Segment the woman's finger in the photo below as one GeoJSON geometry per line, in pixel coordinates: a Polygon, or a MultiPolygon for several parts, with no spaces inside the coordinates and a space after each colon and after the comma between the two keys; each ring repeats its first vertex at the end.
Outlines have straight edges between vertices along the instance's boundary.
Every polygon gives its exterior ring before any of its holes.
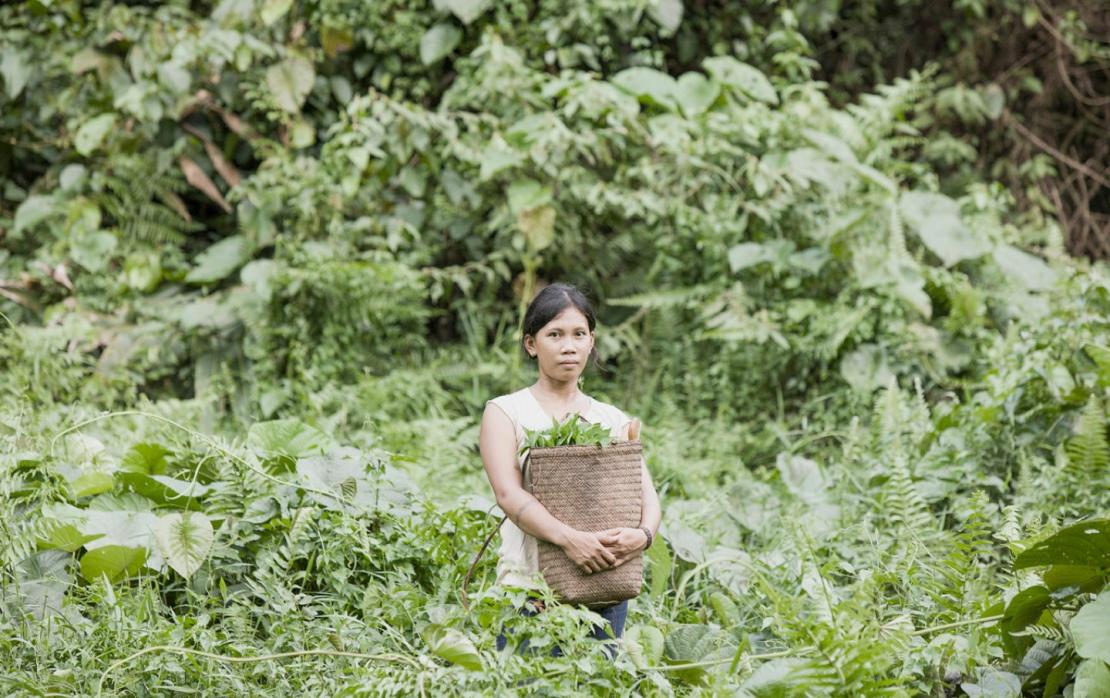
{"type": "Polygon", "coordinates": [[[611,566],[616,559],[616,557],[610,550],[606,548],[602,548],[600,552],[601,556],[604,560],[606,566],[611,566]]]}

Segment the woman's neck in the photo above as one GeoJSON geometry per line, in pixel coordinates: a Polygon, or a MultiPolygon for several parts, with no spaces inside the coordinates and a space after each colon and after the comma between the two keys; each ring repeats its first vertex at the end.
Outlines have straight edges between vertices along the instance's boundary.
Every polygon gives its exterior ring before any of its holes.
{"type": "Polygon", "coordinates": [[[532,387],[535,393],[543,397],[547,397],[553,400],[565,403],[570,403],[575,400],[582,394],[577,385],[577,380],[565,381],[555,381],[546,376],[541,374],[536,382],[532,387]]]}

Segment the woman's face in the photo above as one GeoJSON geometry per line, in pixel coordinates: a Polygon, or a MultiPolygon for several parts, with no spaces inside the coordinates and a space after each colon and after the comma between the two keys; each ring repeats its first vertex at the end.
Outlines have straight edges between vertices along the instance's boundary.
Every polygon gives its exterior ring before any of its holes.
{"type": "Polygon", "coordinates": [[[594,345],[594,334],[590,331],[586,316],[574,306],[569,306],[541,328],[534,336],[530,335],[525,337],[525,347],[530,355],[536,357],[540,371],[557,381],[575,380],[584,371],[587,359],[594,345]]]}

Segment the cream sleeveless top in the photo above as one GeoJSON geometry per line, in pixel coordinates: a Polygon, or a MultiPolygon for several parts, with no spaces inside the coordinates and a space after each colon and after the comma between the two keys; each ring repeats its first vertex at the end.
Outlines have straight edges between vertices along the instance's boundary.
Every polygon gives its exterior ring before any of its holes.
{"type": "MultiPolygon", "coordinates": [[[[501,526],[501,542],[497,567],[497,584],[508,584],[528,588],[539,588],[542,578],[539,574],[537,541],[535,537],[525,532],[507,518],[501,526]]],[[[513,423],[516,434],[518,453],[524,442],[525,436],[524,429],[544,429],[552,426],[552,416],[545,413],[530,389],[526,387],[513,393],[502,395],[488,401],[504,411],[513,423]]],[[[619,438],[625,425],[631,421],[630,417],[617,407],[589,397],[589,406],[578,410],[588,421],[608,426],[613,438],[619,438]]],[[[522,469],[524,457],[518,455],[517,463],[518,469],[522,469]]]]}

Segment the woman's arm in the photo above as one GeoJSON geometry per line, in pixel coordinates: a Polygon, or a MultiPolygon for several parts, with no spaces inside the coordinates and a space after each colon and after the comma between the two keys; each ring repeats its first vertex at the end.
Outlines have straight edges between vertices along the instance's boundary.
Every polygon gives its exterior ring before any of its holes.
{"type": "Polygon", "coordinates": [[[521,473],[517,466],[516,437],[512,422],[506,414],[494,404],[487,404],[480,426],[479,446],[485,469],[498,505],[517,526],[530,535],[550,542],[561,547],[576,565],[585,572],[591,573],[612,567],[617,558],[601,542],[596,533],[579,531],[563,523],[550,514],[540,502],[523,489],[521,473]]]}

